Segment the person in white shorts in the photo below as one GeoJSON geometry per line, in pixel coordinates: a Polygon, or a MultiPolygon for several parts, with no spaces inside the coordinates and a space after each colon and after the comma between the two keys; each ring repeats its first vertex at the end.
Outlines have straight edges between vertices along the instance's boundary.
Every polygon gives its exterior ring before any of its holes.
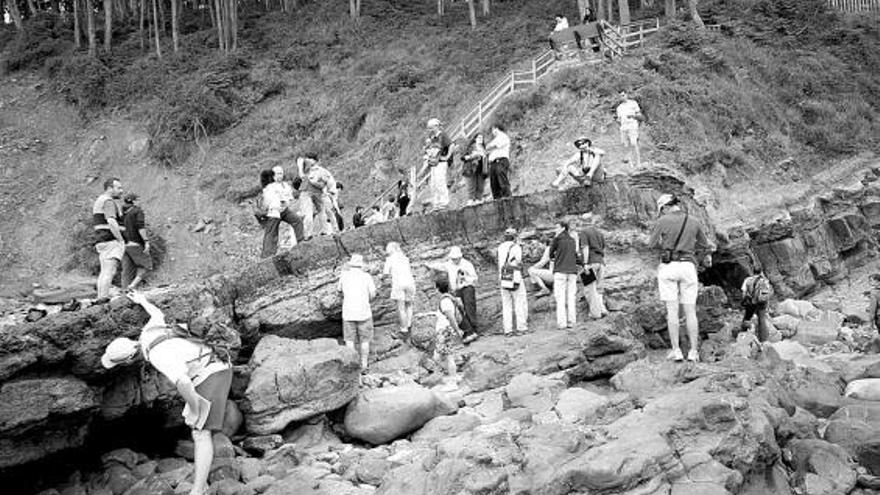
{"type": "Polygon", "coordinates": [[[622,91],[620,94],[621,103],[616,107],[616,115],[619,125],[621,141],[624,146],[632,148],[631,156],[631,160],[636,166],[640,166],[639,133],[639,123],[644,119],[639,106],[635,100],[629,98],[626,92],[622,91]]]}
{"type": "Polygon", "coordinates": [[[667,305],[667,324],[672,348],[667,358],[677,361],[684,360],[679,341],[679,305],[683,306],[690,345],[690,349],[687,356],[689,361],[699,361],[698,342],[698,323],[696,313],[696,303],[699,286],[697,272],[697,261],[703,254],[711,265],[711,247],[697,218],[689,215],[683,210],[677,198],[670,194],[662,194],[657,201],[658,212],[662,215],[653,229],[649,243],[649,247],[661,253],[661,260],[657,273],[660,299],[667,305]]]}

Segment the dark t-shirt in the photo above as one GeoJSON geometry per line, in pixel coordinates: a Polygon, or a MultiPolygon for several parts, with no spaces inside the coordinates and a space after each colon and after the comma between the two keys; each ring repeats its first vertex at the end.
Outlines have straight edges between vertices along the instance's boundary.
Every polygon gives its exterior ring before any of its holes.
{"type": "MultiPolygon", "coordinates": [[[[450,139],[445,132],[441,131],[438,135],[431,137],[431,145],[436,147],[440,149],[439,157],[445,157],[449,153],[449,149],[452,143],[450,139]]],[[[447,160],[443,160],[451,163],[453,161],[451,155],[447,160]]]]}
{"type": "Polygon", "coordinates": [[[355,228],[364,226],[365,224],[362,213],[355,213],[352,218],[352,224],[355,228]]]}
{"type": "Polygon", "coordinates": [[[124,217],[123,222],[125,229],[123,232],[123,237],[126,242],[134,242],[144,246],[144,240],[141,236],[139,230],[145,228],[145,218],[143,210],[138,206],[132,206],[127,212],[124,217]]]}
{"type": "Polygon", "coordinates": [[[696,255],[710,251],[710,246],[698,218],[687,216],[683,211],[675,211],[663,215],[655,225],[649,243],[649,248],[660,250],[675,250],[675,260],[696,262],[696,255]],[[677,245],[674,244],[680,230],[682,234],[677,245]],[[682,231],[682,226],[686,217],[687,221],[682,231]]]}
{"type": "Polygon", "coordinates": [[[604,236],[595,227],[587,227],[582,233],[580,237],[580,243],[582,248],[589,247],[589,258],[587,261],[588,264],[604,264],[605,241],[604,236]]]}
{"type": "Polygon", "coordinates": [[[550,257],[554,264],[554,273],[576,274],[580,271],[577,262],[577,247],[576,242],[572,236],[568,233],[562,232],[554,238],[550,248],[550,257]]]}

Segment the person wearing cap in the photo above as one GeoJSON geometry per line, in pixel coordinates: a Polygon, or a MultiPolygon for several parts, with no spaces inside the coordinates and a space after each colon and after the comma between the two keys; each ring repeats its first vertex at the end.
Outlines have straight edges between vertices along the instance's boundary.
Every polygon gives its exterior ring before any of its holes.
{"type": "Polygon", "coordinates": [[[353,254],[340,276],[338,288],[343,297],[342,309],[343,329],[343,336],[346,346],[354,350],[359,354],[362,371],[367,369],[370,345],[374,333],[371,303],[376,294],[376,289],[373,279],[364,269],[364,260],[361,254],[353,254]]]}
{"type": "Polygon", "coordinates": [[[398,309],[399,323],[399,330],[401,334],[409,333],[413,319],[413,307],[415,295],[415,282],[409,260],[402,250],[398,242],[389,242],[386,247],[387,257],[383,269],[383,275],[391,276],[391,289],[390,298],[395,301],[398,309]]]}
{"type": "Polygon", "coordinates": [[[468,343],[476,339],[478,330],[475,285],[478,279],[474,265],[463,257],[460,247],[454,245],[450,250],[445,268],[447,273],[450,289],[455,296],[461,299],[464,307],[464,316],[461,327],[464,334],[464,342],[468,343]]]}
{"type": "Polygon", "coordinates": [[[163,312],[149,301],[140,293],[131,293],[128,298],[142,306],[150,318],[141,331],[137,341],[122,337],[113,340],[107,347],[101,359],[101,364],[107,369],[133,362],[139,354],[174,385],[185,402],[184,421],[192,430],[195,461],[191,495],[208,495],[208,479],[213,459],[212,432],[222,431],[232,376],[231,364],[223,361],[205,344],[177,336],[166,323],[163,312]],[[197,425],[203,417],[205,423],[197,425]]]}
{"type": "Polygon", "coordinates": [[[432,118],[427,122],[428,136],[426,140],[426,150],[425,154],[427,165],[431,169],[429,182],[430,194],[430,201],[432,209],[438,209],[447,208],[449,201],[449,194],[447,182],[448,167],[452,160],[455,147],[449,137],[442,129],[440,119],[432,118]]]}
{"type": "Polygon", "coordinates": [[[123,219],[124,229],[122,233],[125,240],[125,253],[122,260],[122,266],[121,281],[122,287],[128,290],[134,290],[143,280],[145,274],[153,269],[152,260],[150,254],[150,246],[145,225],[145,216],[143,211],[137,203],[138,195],[134,193],[127,193],[123,199],[125,213],[123,219]]]}
{"type": "Polygon", "coordinates": [[[488,155],[487,159],[489,163],[489,175],[490,189],[494,200],[501,199],[512,195],[509,176],[510,172],[510,152],[511,142],[509,137],[505,132],[504,126],[499,123],[494,123],[490,130],[492,138],[486,146],[486,150],[488,155]]]}
{"type": "Polygon", "coordinates": [[[652,231],[648,246],[661,254],[661,262],[658,266],[657,275],[660,299],[666,304],[668,330],[672,348],[668,355],[668,359],[682,361],[684,357],[680,348],[679,333],[679,305],[684,309],[687,330],[690,342],[690,349],[687,357],[689,361],[699,361],[698,342],[698,322],[696,312],[696,303],[699,289],[697,267],[698,259],[706,255],[707,262],[711,265],[711,246],[698,219],[690,216],[682,208],[678,198],[670,194],[662,194],[657,201],[658,212],[661,216],[652,231]]]}
{"type": "Polygon", "coordinates": [[[318,157],[314,154],[296,159],[299,175],[303,180],[303,187],[309,200],[306,204],[310,212],[304,215],[304,228],[306,239],[326,233],[328,226],[331,233],[336,230],[335,216],[334,209],[338,210],[337,189],[337,184],[332,174],[318,163],[318,157]]]}
{"type": "Polygon", "coordinates": [[[621,102],[616,108],[616,116],[619,123],[620,136],[622,144],[626,147],[631,148],[631,160],[636,166],[640,166],[639,133],[639,123],[644,119],[639,106],[636,101],[628,97],[626,91],[621,91],[619,97],[621,102]]]}
{"type": "Polygon", "coordinates": [[[580,245],[583,250],[583,260],[585,260],[585,272],[591,270],[596,279],[584,284],[584,294],[589,306],[589,314],[591,318],[598,319],[604,317],[608,312],[604,305],[603,297],[600,292],[604,273],[605,261],[605,238],[603,234],[597,227],[601,222],[601,218],[597,215],[590,213],[586,213],[581,217],[588,223],[580,234],[580,245]]]}
{"type": "Polygon", "coordinates": [[[99,255],[100,269],[96,284],[98,300],[108,300],[113,279],[125,252],[125,240],[122,233],[124,229],[121,207],[116,201],[122,198],[123,190],[122,184],[118,178],[109,178],[103,183],[104,191],[95,201],[92,208],[92,223],[94,238],[94,247],[99,255]]]}
{"type": "Polygon", "coordinates": [[[295,194],[292,185],[286,180],[283,168],[275,165],[272,170],[274,180],[263,188],[263,198],[266,214],[266,219],[263,224],[264,233],[261,257],[265,258],[272,256],[277,252],[278,244],[279,229],[281,222],[285,222],[293,228],[296,243],[302,241],[304,236],[302,215],[294,209],[294,202],[295,194]]]}
{"type": "Polygon", "coordinates": [[[601,158],[605,155],[605,151],[592,145],[592,141],[587,138],[583,137],[578,139],[574,142],[574,146],[578,149],[578,153],[568,161],[568,164],[557,170],[557,178],[550,184],[560,190],[565,189],[564,185],[568,177],[572,179],[578,184],[584,186],[588,186],[595,182],[603,182],[605,178],[605,173],[604,166],[601,165],[601,158]]]}
{"type": "Polygon", "coordinates": [[[505,241],[498,246],[497,259],[502,307],[502,323],[504,334],[509,336],[513,331],[514,315],[516,319],[516,333],[521,334],[527,333],[528,315],[528,309],[525,285],[522,274],[522,265],[523,249],[519,242],[516,229],[510,227],[504,232],[505,241]]]}
{"type": "Polygon", "coordinates": [[[562,330],[568,328],[573,328],[576,323],[577,276],[580,271],[578,260],[579,240],[577,234],[572,233],[569,222],[564,220],[557,223],[557,234],[554,238],[550,247],[550,257],[553,262],[553,269],[554,273],[553,288],[556,306],[557,327],[562,330]]]}

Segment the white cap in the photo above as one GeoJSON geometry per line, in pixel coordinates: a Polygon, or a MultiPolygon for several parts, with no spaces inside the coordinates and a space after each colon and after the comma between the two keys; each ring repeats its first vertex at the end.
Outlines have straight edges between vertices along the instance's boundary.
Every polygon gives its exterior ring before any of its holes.
{"type": "Polygon", "coordinates": [[[457,246],[453,246],[450,250],[448,257],[451,259],[460,259],[463,257],[461,249],[457,246]]]}
{"type": "Polygon", "coordinates": [[[113,340],[106,348],[101,360],[101,363],[107,370],[130,359],[137,353],[139,345],[137,342],[127,338],[120,337],[113,340]]]}
{"type": "Polygon", "coordinates": [[[360,254],[353,254],[348,264],[350,267],[363,268],[364,264],[364,259],[362,255],[360,254]]]}
{"type": "Polygon", "coordinates": [[[427,121],[427,127],[431,127],[440,126],[441,124],[440,120],[436,118],[432,118],[427,121]]]}
{"type": "Polygon", "coordinates": [[[284,171],[283,167],[279,166],[274,166],[272,169],[273,173],[279,173],[283,174],[284,172],[284,171]]]}
{"type": "Polygon", "coordinates": [[[673,202],[674,202],[675,198],[672,194],[662,194],[656,201],[658,211],[659,210],[673,202]]]}

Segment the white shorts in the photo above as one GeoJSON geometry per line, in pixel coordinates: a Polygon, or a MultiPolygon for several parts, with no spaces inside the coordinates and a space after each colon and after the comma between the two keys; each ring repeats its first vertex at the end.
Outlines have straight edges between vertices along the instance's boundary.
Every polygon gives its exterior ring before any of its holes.
{"type": "Polygon", "coordinates": [[[635,146],[637,143],[639,135],[638,127],[621,127],[620,129],[621,143],[625,145],[630,145],[635,146]]]}
{"type": "Polygon", "coordinates": [[[122,242],[114,240],[115,241],[108,241],[95,244],[95,248],[99,255],[100,261],[106,261],[112,259],[117,260],[121,260],[125,252],[125,244],[122,242]]]}
{"type": "Polygon", "coordinates": [[[665,302],[677,302],[681,304],[696,304],[698,293],[698,279],[696,267],[693,262],[677,261],[666,264],[659,264],[657,274],[660,299],[665,302]]]}

